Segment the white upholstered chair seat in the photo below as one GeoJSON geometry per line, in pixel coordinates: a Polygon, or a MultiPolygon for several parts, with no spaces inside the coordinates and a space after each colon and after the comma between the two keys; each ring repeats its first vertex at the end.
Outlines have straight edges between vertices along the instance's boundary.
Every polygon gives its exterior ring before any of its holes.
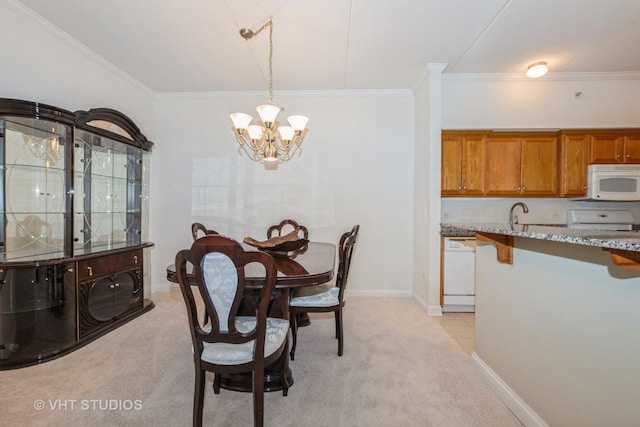
{"type": "MultiPolygon", "coordinates": [[[[233,365],[246,363],[253,360],[254,345],[255,340],[240,344],[220,343],[203,343],[204,348],[200,359],[209,363],[224,365],[233,365]]],[[[267,317],[265,347],[264,356],[268,357],[280,348],[287,337],[289,326],[289,321],[284,319],[278,318],[267,317]]],[[[256,327],[256,322],[255,317],[247,316],[238,316],[235,321],[236,328],[239,332],[246,333],[250,332],[256,327]]],[[[208,323],[201,328],[206,332],[211,331],[211,325],[208,323]]]]}
{"type": "Polygon", "coordinates": [[[322,307],[328,307],[340,304],[339,303],[339,287],[334,286],[319,294],[295,297],[292,298],[290,302],[290,306],[309,307],[309,306],[322,307]]]}

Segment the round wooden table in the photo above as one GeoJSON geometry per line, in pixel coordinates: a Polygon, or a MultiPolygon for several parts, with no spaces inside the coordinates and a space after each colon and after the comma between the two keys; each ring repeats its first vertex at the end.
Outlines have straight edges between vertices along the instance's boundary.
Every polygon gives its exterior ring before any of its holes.
{"type": "MultiPolygon", "coordinates": [[[[306,250],[294,253],[289,256],[274,256],[278,269],[278,275],[276,287],[269,308],[268,316],[288,319],[289,309],[290,290],[323,284],[330,281],[334,277],[336,245],[332,243],[314,242],[309,242],[306,250]]],[[[248,265],[245,271],[247,288],[243,303],[246,314],[255,313],[254,309],[260,289],[263,285],[260,268],[248,265]]],[[[282,389],[282,380],[279,374],[282,370],[282,363],[286,364],[287,378],[289,385],[293,384],[293,378],[288,365],[289,356],[288,352],[283,352],[283,356],[271,366],[265,368],[265,391],[274,391],[282,389]]],[[[244,374],[222,375],[221,387],[237,391],[252,392],[251,377],[251,372],[244,374]]],[[[178,283],[175,265],[171,264],[167,268],[167,280],[178,283]]],[[[243,244],[247,250],[254,249],[250,246],[243,244]]]]}

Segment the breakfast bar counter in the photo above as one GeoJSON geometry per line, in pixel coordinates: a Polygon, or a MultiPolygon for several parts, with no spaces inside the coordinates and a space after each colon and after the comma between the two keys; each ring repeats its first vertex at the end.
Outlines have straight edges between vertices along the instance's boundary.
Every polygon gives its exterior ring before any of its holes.
{"type": "Polygon", "coordinates": [[[442,234],[462,230],[475,233],[478,239],[476,251],[475,348],[471,359],[474,367],[525,425],[573,426],[640,425],[640,411],[637,403],[640,399],[640,339],[638,333],[640,322],[640,234],[632,231],[615,231],[575,229],[567,227],[476,223],[472,224],[442,224],[442,234]]]}
{"type": "Polygon", "coordinates": [[[640,234],[635,231],[619,231],[571,228],[557,225],[543,225],[484,223],[474,224],[441,224],[441,231],[442,235],[452,235],[456,233],[474,233],[479,240],[491,241],[496,245],[498,252],[498,261],[511,264],[513,260],[514,237],[518,237],[545,241],[597,247],[610,252],[613,263],[621,268],[640,269],[640,234]]]}
{"type": "Polygon", "coordinates": [[[477,233],[483,233],[496,234],[567,243],[631,251],[640,251],[640,233],[633,231],[618,231],[587,229],[570,228],[560,225],[540,225],[518,224],[511,225],[506,223],[469,223],[465,224],[443,223],[441,229],[441,234],[454,235],[477,233]]]}

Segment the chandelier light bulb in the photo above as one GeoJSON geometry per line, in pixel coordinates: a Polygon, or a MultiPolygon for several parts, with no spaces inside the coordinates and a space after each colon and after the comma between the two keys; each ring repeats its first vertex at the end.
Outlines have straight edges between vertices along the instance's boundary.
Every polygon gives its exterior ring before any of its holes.
{"type": "Polygon", "coordinates": [[[288,121],[293,129],[297,131],[301,131],[305,129],[309,119],[308,117],[301,115],[292,115],[287,118],[288,121]]]}
{"type": "Polygon", "coordinates": [[[280,111],[280,108],[274,105],[270,104],[262,104],[264,105],[259,105],[256,109],[263,123],[274,123],[280,111]]]}
{"type": "Polygon", "coordinates": [[[254,140],[258,140],[261,139],[263,132],[263,127],[258,125],[251,125],[247,128],[249,135],[250,139],[254,140]]]}
{"type": "Polygon", "coordinates": [[[239,130],[240,129],[247,129],[253,119],[251,115],[245,113],[239,112],[229,114],[235,128],[239,130]]]}
{"type": "Polygon", "coordinates": [[[291,141],[293,138],[294,133],[294,129],[292,127],[288,126],[279,126],[278,130],[283,141],[291,141]]]}
{"type": "Polygon", "coordinates": [[[538,78],[543,76],[548,72],[548,68],[546,62],[536,62],[538,63],[531,64],[528,68],[526,74],[527,77],[532,78],[538,78]]]}

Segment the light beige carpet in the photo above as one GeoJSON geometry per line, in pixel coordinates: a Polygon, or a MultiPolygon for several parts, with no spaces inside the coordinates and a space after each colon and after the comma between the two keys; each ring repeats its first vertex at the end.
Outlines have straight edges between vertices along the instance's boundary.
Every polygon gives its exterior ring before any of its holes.
{"type": "MultiPolygon", "coordinates": [[[[338,357],[332,315],[312,315],[312,325],[300,329],[295,361],[290,362],[295,382],[286,398],[279,392],[265,393],[265,426],[521,426],[517,419],[471,369],[469,357],[433,318],[428,317],[414,301],[407,299],[372,298],[349,298],[345,310],[345,348],[343,357],[338,357]]],[[[156,308],[90,344],[64,357],[36,366],[0,372],[0,425],[8,426],[190,426],[191,422],[194,377],[190,339],[182,297],[176,287],[175,292],[154,294],[156,308]]],[[[221,395],[214,395],[208,377],[204,408],[204,426],[252,426],[252,394],[222,390],[221,395]]]]}

